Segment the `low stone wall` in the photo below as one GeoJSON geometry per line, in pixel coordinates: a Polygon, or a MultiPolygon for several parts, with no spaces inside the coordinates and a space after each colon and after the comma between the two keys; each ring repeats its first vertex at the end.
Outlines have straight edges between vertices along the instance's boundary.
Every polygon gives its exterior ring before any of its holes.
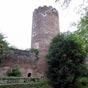
{"type": "Polygon", "coordinates": [[[24,83],[37,82],[41,79],[39,78],[0,78],[0,84],[13,84],[20,83],[24,83]]]}

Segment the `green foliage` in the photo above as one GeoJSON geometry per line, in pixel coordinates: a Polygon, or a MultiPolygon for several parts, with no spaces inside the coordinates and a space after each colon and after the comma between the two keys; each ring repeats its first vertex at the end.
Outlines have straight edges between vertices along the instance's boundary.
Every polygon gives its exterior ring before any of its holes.
{"type": "Polygon", "coordinates": [[[32,52],[36,54],[34,55],[38,58],[36,59],[39,59],[39,50],[37,49],[32,48],[31,51],[32,52]]]}
{"type": "Polygon", "coordinates": [[[81,36],[87,40],[88,40],[88,34],[87,36],[88,32],[88,16],[87,15],[82,18],[81,19],[79,25],[78,23],[78,28],[77,33],[81,36]]]}
{"type": "Polygon", "coordinates": [[[1,66],[2,59],[5,54],[4,53],[8,48],[8,43],[4,40],[4,36],[0,33],[0,64],[1,66]]]}
{"type": "Polygon", "coordinates": [[[80,88],[88,88],[88,77],[81,77],[78,79],[80,84],[80,88]]]}
{"type": "Polygon", "coordinates": [[[87,84],[88,84],[88,78],[86,77],[80,77],[79,80],[79,82],[83,82],[87,84]]]}
{"type": "Polygon", "coordinates": [[[88,15],[86,13],[86,15],[82,17],[78,25],[78,29],[75,33],[77,34],[84,39],[86,44],[85,45],[88,53],[88,15]]]}
{"type": "Polygon", "coordinates": [[[18,67],[16,67],[8,69],[6,75],[7,73],[7,77],[8,76],[20,77],[21,75],[21,73],[18,67]]]}
{"type": "Polygon", "coordinates": [[[58,34],[52,41],[50,47],[48,51],[48,53],[46,57],[47,58],[48,68],[47,77],[50,79],[51,83],[54,87],[55,88],[69,88],[70,84],[72,87],[72,85],[76,86],[76,83],[79,76],[83,73],[85,73],[82,70],[82,69],[84,65],[84,61],[87,53],[86,54],[86,50],[84,46],[85,46],[85,42],[83,38],[82,39],[79,35],[75,34],[67,33],[61,33],[63,34],[58,34]]]}
{"type": "Polygon", "coordinates": [[[88,79],[88,65],[86,64],[84,64],[81,69],[81,77],[87,77],[88,79]]]}
{"type": "Polygon", "coordinates": [[[0,47],[1,45],[3,50],[9,49],[8,48],[8,43],[3,39],[5,38],[0,32],[0,47]]]}
{"type": "Polygon", "coordinates": [[[15,50],[18,49],[14,46],[10,46],[9,49],[11,50],[15,50]]]}

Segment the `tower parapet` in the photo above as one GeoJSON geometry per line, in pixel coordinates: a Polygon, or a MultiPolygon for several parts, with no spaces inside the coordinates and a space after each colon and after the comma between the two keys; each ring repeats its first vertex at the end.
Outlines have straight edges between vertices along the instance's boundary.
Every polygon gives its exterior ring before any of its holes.
{"type": "Polygon", "coordinates": [[[54,13],[52,14],[58,15],[58,11],[54,8],[50,7],[52,6],[46,7],[48,6],[44,6],[42,7],[38,7],[38,8],[34,10],[33,14],[42,13],[46,13],[44,14],[50,13],[54,13]]]}

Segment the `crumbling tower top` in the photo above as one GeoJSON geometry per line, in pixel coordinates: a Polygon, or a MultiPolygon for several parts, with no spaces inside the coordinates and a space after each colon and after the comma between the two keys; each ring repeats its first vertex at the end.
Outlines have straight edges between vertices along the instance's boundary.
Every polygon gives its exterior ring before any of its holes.
{"type": "Polygon", "coordinates": [[[46,7],[48,6],[42,6],[44,7],[39,7],[36,9],[35,9],[33,13],[34,15],[40,13],[45,13],[49,12],[54,14],[57,15],[58,15],[58,11],[54,8],[52,6],[46,7]]]}

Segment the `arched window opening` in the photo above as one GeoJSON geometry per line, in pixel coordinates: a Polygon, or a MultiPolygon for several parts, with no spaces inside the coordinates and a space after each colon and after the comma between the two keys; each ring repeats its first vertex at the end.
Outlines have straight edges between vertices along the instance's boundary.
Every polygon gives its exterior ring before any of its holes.
{"type": "Polygon", "coordinates": [[[28,73],[28,77],[31,77],[31,73],[28,73]]]}

